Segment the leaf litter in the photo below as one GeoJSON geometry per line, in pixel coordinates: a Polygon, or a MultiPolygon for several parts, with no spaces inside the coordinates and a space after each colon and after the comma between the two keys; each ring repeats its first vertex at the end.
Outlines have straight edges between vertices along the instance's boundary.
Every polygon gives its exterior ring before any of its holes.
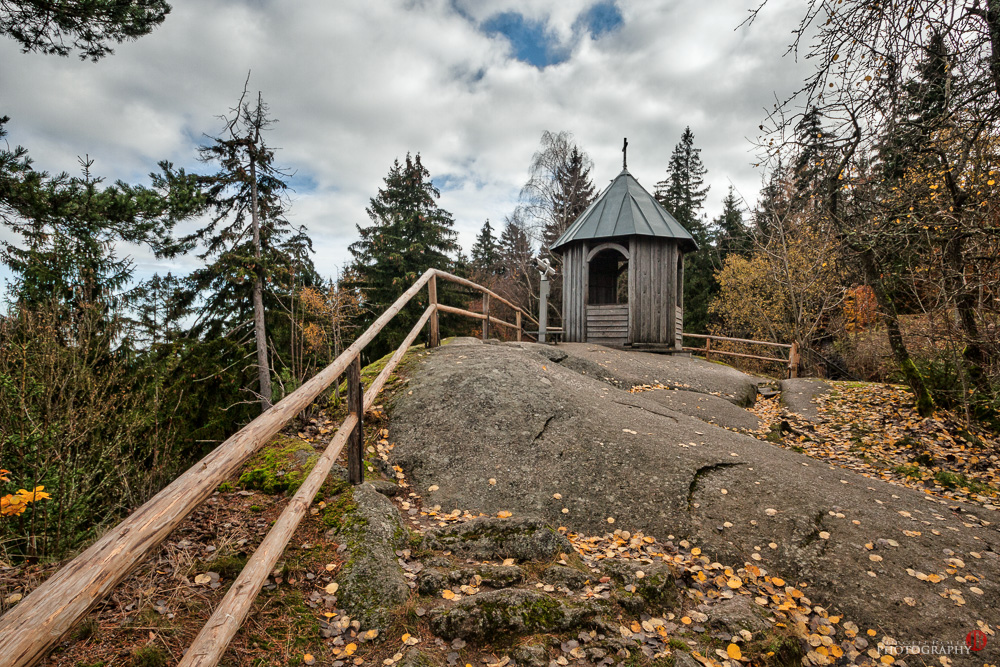
{"type": "Polygon", "coordinates": [[[751,434],[812,457],[896,485],[915,489],[948,502],[974,502],[989,510],[1000,511],[1000,435],[964,423],[958,414],[938,409],[931,417],[923,418],[916,412],[912,395],[900,386],[882,384],[832,381],[832,392],[816,398],[819,418],[813,422],[781,406],[779,397],[759,398],[750,410],[764,425],[751,434]]]}

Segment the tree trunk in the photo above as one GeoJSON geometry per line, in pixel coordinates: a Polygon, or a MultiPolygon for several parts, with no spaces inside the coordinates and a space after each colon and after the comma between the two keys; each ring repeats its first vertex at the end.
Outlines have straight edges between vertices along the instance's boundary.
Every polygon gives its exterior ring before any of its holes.
{"type": "Polygon", "coordinates": [[[255,338],[258,364],[259,390],[261,401],[262,412],[270,408],[272,404],[272,392],[266,341],[265,318],[263,299],[263,276],[262,257],[255,160],[255,144],[248,142],[251,183],[251,211],[255,257],[256,261],[253,297],[255,338]]]}
{"type": "Polygon", "coordinates": [[[909,354],[902,335],[897,311],[891,291],[884,283],[877,266],[877,261],[869,248],[861,252],[864,270],[878,302],[882,320],[886,327],[888,340],[895,361],[903,375],[906,383],[914,393],[917,411],[923,417],[929,417],[934,410],[934,402],[921,374],[909,354]]]}
{"type": "Polygon", "coordinates": [[[982,345],[976,313],[977,301],[974,294],[969,291],[965,283],[964,242],[960,232],[946,243],[943,254],[948,268],[948,288],[954,301],[965,344],[963,353],[964,369],[969,381],[980,391],[988,394],[990,390],[989,381],[982,369],[990,362],[982,345]]]}

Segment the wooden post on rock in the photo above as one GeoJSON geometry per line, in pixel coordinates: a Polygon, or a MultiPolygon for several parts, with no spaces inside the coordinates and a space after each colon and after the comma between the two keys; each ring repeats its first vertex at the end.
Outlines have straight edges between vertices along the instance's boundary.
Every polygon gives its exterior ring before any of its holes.
{"type": "Polygon", "coordinates": [[[348,449],[348,472],[349,482],[354,485],[360,484],[364,481],[363,468],[363,447],[364,441],[362,420],[364,411],[361,377],[360,355],[356,355],[350,365],[347,372],[348,412],[357,416],[357,421],[351,432],[347,445],[348,449]]]}
{"type": "Polygon", "coordinates": [[[485,316],[482,327],[482,338],[485,342],[489,337],[490,298],[489,294],[484,293],[483,298],[483,313],[485,316]]]}
{"type": "MultiPolygon", "coordinates": [[[[430,315],[430,323],[428,341],[428,348],[434,348],[440,345],[439,316],[436,307],[430,315]]],[[[436,306],[438,302],[437,297],[436,276],[432,276],[428,282],[429,306],[436,306]]]]}
{"type": "Polygon", "coordinates": [[[521,343],[522,337],[522,329],[521,312],[516,310],[515,314],[516,334],[516,340],[521,343]]]}

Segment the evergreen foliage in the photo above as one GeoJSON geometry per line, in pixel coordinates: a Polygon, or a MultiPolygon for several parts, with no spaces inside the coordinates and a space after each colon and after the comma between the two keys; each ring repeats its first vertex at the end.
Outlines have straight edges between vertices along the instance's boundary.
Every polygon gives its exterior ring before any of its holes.
{"type": "Polygon", "coordinates": [[[183,305],[194,308],[199,317],[191,333],[213,338],[229,334],[252,323],[258,364],[259,392],[262,409],[269,407],[272,399],[271,370],[267,340],[267,312],[277,312],[275,299],[294,290],[289,277],[305,274],[309,283],[317,278],[310,258],[311,242],[304,229],[292,226],[285,216],[287,205],[287,174],[274,164],[274,149],[267,145],[263,134],[273,122],[260,93],[254,102],[247,100],[245,89],[243,95],[226,119],[224,134],[200,149],[201,161],[218,166],[218,172],[201,177],[200,182],[205,191],[210,219],[204,226],[180,239],[167,252],[171,254],[202,248],[198,256],[207,263],[187,276],[188,288],[183,305]],[[265,309],[265,298],[272,307],[265,309]]]}
{"type": "Polygon", "coordinates": [[[684,329],[692,333],[706,333],[709,321],[709,303],[719,289],[714,274],[716,267],[712,246],[713,238],[702,211],[709,188],[703,184],[707,171],[700,159],[700,149],[694,147],[694,134],[687,126],[673,151],[667,169],[667,177],[656,185],[655,197],[693,236],[699,247],[697,251],[686,254],[684,258],[684,329]]]}
{"type": "Polygon", "coordinates": [[[731,185],[723,202],[723,212],[714,220],[715,236],[715,243],[717,268],[721,268],[728,256],[732,254],[744,255],[750,252],[752,245],[748,229],[743,218],[743,211],[731,185]]]}
{"type": "Polygon", "coordinates": [[[587,155],[574,144],[561,162],[557,163],[554,176],[555,183],[552,200],[554,208],[554,214],[544,227],[542,237],[543,248],[547,251],[565,231],[590,205],[596,197],[595,188],[591,180],[590,173],[592,163],[587,155]]]}
{"type": "Polygon", "coordinates": [[[6,35],[18,42],[24,53],[36,52],[66,56],[77,50],[81,59],[97,60],[113,53],[112,44],[135,40],[149,33],[164,21],[172,7],[164,0],[41,0],[3,0],[0,4],[0,35],[6,35]]]}
{"type": "Polygon", "coordinates": [[[492,227],[487,218],[471,250],[471,265],[476,272],[486,275],[495,275],[503,272],[503,266],[501,262],[501,247],[497,239],[494,235],[492,227]]]}
{"type": "MultiPolygon", "coordinates": [[[[403,163],[395,159],[377,195],[371,198],[367,212],[372,224],[368,226],[357,226],[360,239],[348,247],[354,259],[350,269],[363,293],[364,327],[373,321],[407,289],[427,268],[448,269],[453,265],[449,255],[458,251],[452,215],[436,204],[440,194],[431,181],[429,171],[423,166],[419,153],[413,157],[408,153],[403,163]]],[[[366,349],[366,354],[376,359],[398,346],[426,307],[426,293],[416,296],[383,331],[373,345],[366,349]]]]}

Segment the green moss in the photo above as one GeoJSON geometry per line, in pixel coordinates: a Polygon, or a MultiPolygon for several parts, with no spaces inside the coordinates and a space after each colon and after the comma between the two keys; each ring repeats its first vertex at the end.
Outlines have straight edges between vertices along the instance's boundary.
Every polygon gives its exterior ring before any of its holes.
{"type": "Polygon", "coordinates": [[[898,474],[901,474],[909,478],[922,479],[922,473],[918,465],[899,465],[892,470],[898,474]]]}
{"type": "Polygon", "coordinates": [[[246,555],[239,554],[237,555],[221,555],[206,564],[203,568],[207,571],[216,572],[222,577],[230,580],[235,579],[246,565],[248,559],[246,555]]]}
{"type": "Polygon", "coordinates": [[[338,529],[341,533],[345,528],[362,527],[367,523],[357,512],[357,505],[353,499],[353,494],[347,490],[329,502],[320,514],[322,522],[327,526],[338,529]]]}
{"type": "Polygon", "coordinates": [[[777,635],[769,638],[760,651],[767,660],[763,664],[784,667],[798,666],[802,664],[803,653],[800,642],[796,639],[791,637],[777,635]]]}
{"type": "Polygon", "coordinates": [[[678,594],[672,579],[661,573],[656,573],[638,580],[636,586],[636,592],[649,603],[659,609],[671,609],[678,605],[678,594]]]}
{"type": "Polygon", "coordinates": [[[225,493],[232,492],[234,488],[230,482],[226,481],[226,482],[221,483],[217,490],[220,492],[225,493]]]}
{"type": "MultiPolygon", "coordinates": [[[[368,364],[361,369],[361,380],[364,387],[368,387],[371,383],[384,369],[395,352],[395,349],[382,357],[368,364]]],[[[412,360],[414,354],[424,349],[424,345],[417,345],[409,348],[402,358],[398,367],[403,365],[412,360]]],[[[339,390],[342,397],[346,397],[347,387],[346,380],[340,384],[339,390]]],[[[335,400],[335,392],[331,392],[331,400],[335,400]]]]}
{"type": "Polygon", "coordinates": [[[294,493],[311,470],[319,456],[310,444],[295,438],[279,436],[253,459],[239,478],[239,485],[244,489],[258,490],[268,494],[294,493]]]}
{"type": "Polygon", "coordinates": [[[255,505],[251,505],[248,509],[250,512],[259,513],[264,511],[264,509],[261,505],[253,504],[255,505]]]}
{"type": "Polygon", "coordinates": [[[168,657],[165,651],[160,647],[156,645],[149,645],[138,649],[133,652],[131,658],[130,663],[132,667],[167,667],[168,657]]]}
{"type": "Polygon", "coordinates": [[[520,617],[524,624],[526,630],[531,633],[546,632],[558,627],[563,618],[563,613],[560,603],[554,599],[547,597],[543,597],[526,602],[522,605],[512,606],[505,604],[485,604],[479,605],[483,615],[483,625],[486,636],[495,635],[500,635],[513,624],[511,620],[515,617],[520,617]]]}

